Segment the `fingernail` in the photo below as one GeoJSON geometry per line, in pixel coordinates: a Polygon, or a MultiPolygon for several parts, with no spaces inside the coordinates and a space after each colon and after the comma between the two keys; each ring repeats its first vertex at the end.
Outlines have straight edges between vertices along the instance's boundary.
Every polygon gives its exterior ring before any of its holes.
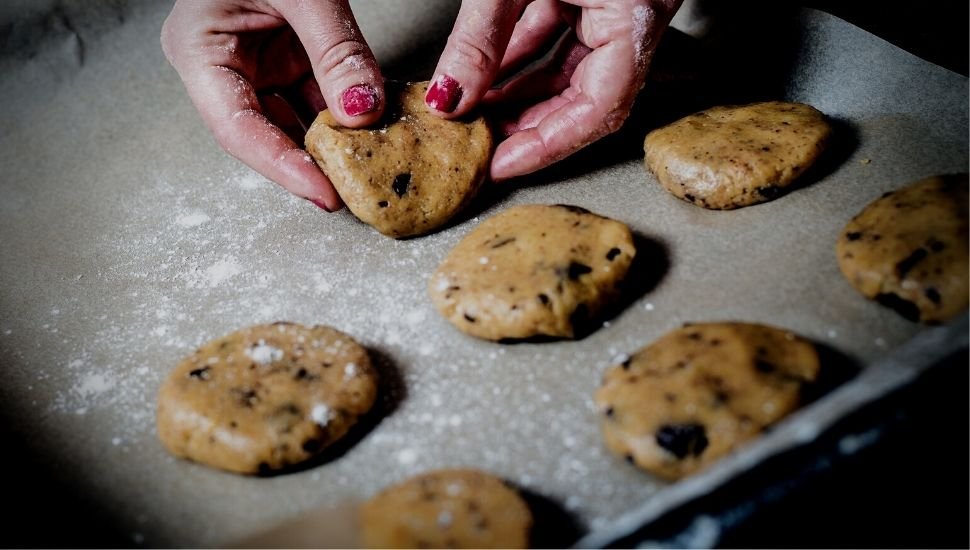
{"type": "Polygon", "coordinates": [[[376,91],[368,85],[361,84],[349,88],[342,93],[342,105],[345,112],[348,116],[356,116],[374,111],[377,107],[378,103],[378,99],[376,91]]]}
{"type": "Polygon", "coordinates": [[[450,113],[454,111],[461,99],[463,92],[458,82],[450,76],[444,75],[439,75],[434,81],[428,91],[425,100],[426,104],[431,108],[444,113],[450,113]]]}
{"type": "Polygon", "coordinates": [[[332,212],[332,211],[322,200],[312,199],[306,199],[308,200],[315,205],[320,208],[327,212],[332,212]]]}

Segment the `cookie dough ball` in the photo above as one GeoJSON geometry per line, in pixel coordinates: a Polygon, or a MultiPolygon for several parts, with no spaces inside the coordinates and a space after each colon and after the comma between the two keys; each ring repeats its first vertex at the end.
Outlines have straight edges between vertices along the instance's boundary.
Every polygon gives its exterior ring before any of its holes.
{"type": "Polygon", "coordinates": [[[967,290],[970,285],[968,245],[968,174],[929,177],[897,191],[888,193],[870,204],[847,224],[837,242],[836,251],[841,272],[857,290],[867,297],[894,308],[907,319],[929,323],[942,322],[965,310],[970,302],[967,290]]]}
{"type": "Polygon", "coordinates": [[[162,443],[173,455],[237,473],[266,473],[307,460],[343,436],[357,420],[371,408],[377,392],[377,377],[366,350],[345,334],[328,327],[278,323],[244,329],[207,343],[179,364],[160,388],[157,406],[157,429],[162,443]]]}
{"type": "Polygon", "coordinates": [[[441,470],[418,476],[386,489],[361,507],[361,528],[364,545],[370,548],[527,548],[532,518],[529,508],[518,494],[500,479],[476,470],[441,470]]]}
{"type": "Polygon", "coordinates": [[[330,179],[341,197],[353,214],[385,235],[398,238],[420,235],[432,231],[445,223],[471,201],[487,175],[493,144],[490,130],[482,117],[465,120],[445,120],[431,114],[423,100],[428,86],[424,83],[387,86],[388,101],[382,126],[369,129],[350,129],[340,126],[328,111],[321,112],[307,133],[305,140],[307,150],[330,179]]]}
{"type": "Polygon", "coordinates": [[[691,115],[648,134],[644,145],[646,166],[669,192],[682,199],[705,208],[728,210],[768,201],[777,197],[822,154],[832,129],[822,113],[810,106],[797,103],[765,102],[742,106],[716,107],[691,115]]]}
{"type": "Polygon", "coordinates": [[[626,225],[573,206],[524,205],[511,208],[484,221],[456,245],[429,280],[429,293],[437,310],[457,327],[468,334],[488,340],[519,339],[537,336],[573,337],[578,329],[619,294],[619,287],[636,253],[631,232],[626,225]]]}
{"type": "Polygon", "coordinates": [[[813,345],[789,332],[768,326],[740,323],[690,324],[668,333],[621,364],[609,368],[594,398],[601,414],[601,426],[608,449],[637,466],[667,479],[677,479],[708,466],[796,408],[803,385],[816,379],[820,367],[817,353],[813,345]]]}

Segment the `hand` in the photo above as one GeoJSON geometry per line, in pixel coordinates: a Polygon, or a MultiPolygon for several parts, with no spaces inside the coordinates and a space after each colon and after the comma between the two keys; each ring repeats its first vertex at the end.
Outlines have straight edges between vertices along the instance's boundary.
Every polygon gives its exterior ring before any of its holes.
{"type": "Polygon", "coordinates": [[[494,182],[533,172],[564,158],[591,143],[619,129],[628,116],[645,79],[654,50],[682,0],[464,0],[456,24],[438,64],[426,101],[433,110],[448,118],[464,115],[481,101],[492,104],[525,106],[510,120],[504,122],[501,129],[507,137],[496,149],[490,168],[494,182]],[[498,89],[489,90],[494,83],[541,58],[557,40],[560,44],[548,64],[516,76],[498,89]]]}
{"type": "Polygon", "coordinates": [[[331,183],[300,145],[308,122],[327,105],[338,122],[349,127],[361,127],[378,121],[384,106],[384,89],[380,70],[355,21],[346,0],[178,0],[163,27],[161,40],[164,53],[181,77],[192,100],[217,142],[229,153],[293,193],[333,212],[343,205],[331,183]]]}

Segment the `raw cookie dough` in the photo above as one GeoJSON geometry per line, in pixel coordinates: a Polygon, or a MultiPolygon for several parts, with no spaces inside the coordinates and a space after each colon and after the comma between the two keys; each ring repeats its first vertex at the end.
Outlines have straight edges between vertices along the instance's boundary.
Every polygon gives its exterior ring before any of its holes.
{"type": "Polygon", "coordinates": [[[620,222],[594,214],[580,207],[561,205],[524,205],[508,209],[484,221],[455,246],[430,279],[429,292],[437,310],[462,331],[480,338],[492,340],[529,338],[535,336],[574,337],[577,327],[595,317],[602,308],[619,294],[618,288],[628,269],[636,252],[630,230],[620,222]]]}
{"type": "Polygon", "coordinates": [[[596,393],[595,400],[601,415],[601,426],[608,449],[639,467],[668,479],[677,479],[706,467],[796,408],[803,385],[816,379],[820,367],[817,353],[813,345],[789,332],[764,325],[724,322],[720,323],[690,324],[666,334],[625,361],[607,370],[603,383],[596,393]]]}
{"type": "Polygon", "coordinates": [[[321,326],[308,327],[288,322],[247,328],[207,343],[179,364],[160,388],[157,407],[158,435],[167,449],[176,456],[238,473],[265,473],[307,460],[343,436],[356,421],[372,407],[377,391],[377,376],[365,349],[348,336],[336,330],[321,326]]]}
{"type": "Polygon", "coordinates": [[[970,302],[968,293],[970,262],[968,248],[968,174],[960,174],[927,178],[885,195],[870,204],[847,224],[835,246],[841,271],[853,286],[867,297],[894,308],[907,319],[929,323],[942,322],[965,310],[970,302]]]}
{"type": "Polygon", "coordinates": [[[646,166],[669,192],[684,200],[709,209],[733,209],[772,200],[778,196],[821,155],[832,129],[822,113],[808,105],[773,101],[733,107],[716,107],[691,115],[648,134],[644,145],[646,166]]]}
{"type": "Polygon", "coordinates": [[[415,477],[384,490],[361,507],[361,527],[364,546],[370,548],[527,548],[532,519],[531,512],[520,496],[500,479],[476,470],[440,470],[415,477]]]}
{"type": "Polygon", "coordinates": [[[471,201],[484,180],[489,166],[493,144],[490,131],[483,118],[449,121],[431,114],[424,102],[427,82],[401,86],[389,83],[387,87],[388,99],[383,126],[369,129],[349,129],[339,125],[328,110],[321,112],[307,133],[305,140],[307,149],[330,179],[346,205],[358,218],[384,234],[396,238],[420,235],[431,231],[444,224],[471,201]]]}

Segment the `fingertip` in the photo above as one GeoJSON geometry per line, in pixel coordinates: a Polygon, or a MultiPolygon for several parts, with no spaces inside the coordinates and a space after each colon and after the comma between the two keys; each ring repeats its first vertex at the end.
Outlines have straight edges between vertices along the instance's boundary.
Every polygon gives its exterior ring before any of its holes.
{"type": "Polygon", "coordinates": [[[445,117],[450,115],[457,116],[456,111],[464,95],[464,90],[459,82],[451,76],[446,74],[438,74],[431,82],[425,97],[425,103],[433,113],[445,117]]]}
{"type": "Polygon", "coordinates": [[[385,97],[383,86],[366,83],[360,83],[348,87],[340,93],[339,101],[331,105],[331,111],[335,119],[342,125],[349,128],[359,128],[369,126],[378,122],[383,114],[385,103],[385,97]]]}
{"type": "Polygon", "coordinates": [[[278,170],[273,180],[292,193],[308,200],[330,212],[338,210],[342,207],[343,203],[329,179],[320,169],[312,158],[305,150],[295,148],[286,151],[281,155],[276,163],[278,170]]]}

